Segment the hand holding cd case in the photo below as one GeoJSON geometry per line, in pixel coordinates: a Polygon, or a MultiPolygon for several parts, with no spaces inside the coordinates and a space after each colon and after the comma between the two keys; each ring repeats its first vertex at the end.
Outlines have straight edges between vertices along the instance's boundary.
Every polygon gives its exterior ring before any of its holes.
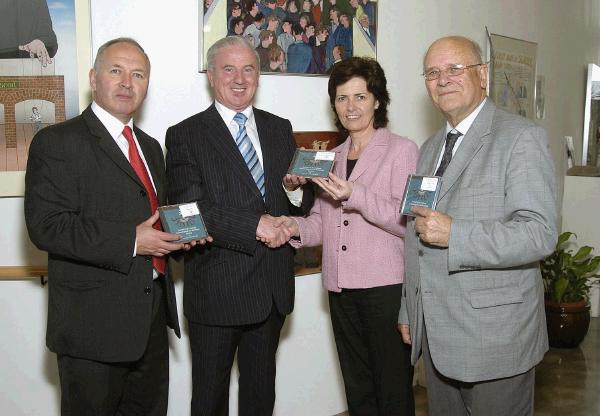
{"type": "Polygon", "coordinates": [[[158,208],[160,219],[165,232],[181,235],[181,239],[176,241],[176,243],[184,243],[205,238],[208,236],[205,224],[199,210],[197,202],[188,203],[164,206],[158,208]]]}
{"type": "Polygon", "coordinates": [[[327,177],[333,166],[335,156],[335,152],[325,151],[320,151],[300,149],[296,149],[296,151],[287,173],[299,176],[308,177],[327,177]]]}
{"type": "Polygon", "coordinates": [[[441,187],[441,177],[431,176],[409,175],[407,179],[403,201],[401,206],[400,213],[409,216],[415,216],[415,214],[410,211],[413,206],[429,207],[427,208],[435,209],[437,202],[439,191],[441,187]]]}

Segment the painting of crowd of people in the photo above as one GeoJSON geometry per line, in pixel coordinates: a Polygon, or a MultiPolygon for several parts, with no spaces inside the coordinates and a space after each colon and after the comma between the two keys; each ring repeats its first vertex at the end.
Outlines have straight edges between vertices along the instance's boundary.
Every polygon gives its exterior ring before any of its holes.
{"type": "Polygon", "coordinates": [[[207,16],[211,18],[212,22],[221,21],[222,13],[226,11],[226,36],[243,36],[257,51],[260,58],[261,72],[272,73],[328,74],[335,63],[355,55],[375,57],[376,43],[376,20],[377,2],[372,0],[205,0],[204,5],[204,24],[207,25],[207,16]],[[222,2],[226,2],[226,8],[217,6],[222,2]]]}

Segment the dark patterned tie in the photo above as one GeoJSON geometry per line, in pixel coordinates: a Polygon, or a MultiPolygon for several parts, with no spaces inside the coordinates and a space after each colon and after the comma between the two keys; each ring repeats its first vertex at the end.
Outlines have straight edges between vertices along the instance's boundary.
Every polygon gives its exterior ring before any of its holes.
{"type": "Polygon", "coordinates": [[[255,149],[251,142],[249,137],[247,134],[245,124],[247,117],[242,113],[237,113],[233,120],[238,124],[239,128],[238,132],[235,138],[236,143],[243,158],[261,194],[264,199],[265,193],[265,186],[263,169],[260,163],[255,149]]]}
{"type": "Polygon", "coordinates": [[[444,173],[450,162],[452,158],[452,152],[455,145],[458,139],[462,134],[459,132],[454,133],[448,132],[446,139],[446,144],[442,159],[440,165],[436,171],[435,176],[443,176],[444,173]]]}
{"type": "MultiPolygon", "coordinates": [[[[147,170],[139,153],[133,137],[131,129],[129,126],[125,126],[122,134],[127,139],[129,147],[128,151],[130,164],[145,188],[150,203],[152,215],[155,212],[158,206],[158,199],[147,170]]],[[[153,256],[152,262],[154,267],[159,273],[164,274],[166,262],[164,257],[159,257],[153,256]]],[[[160,221],[157,221],[152,227],[158,230],[162,230],[160,221]]]]}

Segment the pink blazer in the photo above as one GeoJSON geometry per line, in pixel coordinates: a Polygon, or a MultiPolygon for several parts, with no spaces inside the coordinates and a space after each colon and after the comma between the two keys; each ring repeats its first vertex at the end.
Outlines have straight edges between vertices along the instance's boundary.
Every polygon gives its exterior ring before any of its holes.
{"type": "MultiPolygon", "coordinates": [[[[291,244],[296,247],[323,245],[322,274],[323,286],[330,291],[338,292],[343,288],[367,288],[402,283],[404,279],[404,243],[405,219],[399,213],[407,176],[415,172],[418,149],[415,143],[406,138],[395,135],[385,128],[379,128],[363,152],[348,179],[353,183],[353,191],[349,199],[343,202],[336,201],[324,192],[320,191],[308,218],[295,217],[300,229],[300,240],[292,240],[291,244]]],[[[339,177],[346,179],[347,158],[351,142],[349,137],[345,142],[333,150],[337,153],[333,173],[339,177]]]]}

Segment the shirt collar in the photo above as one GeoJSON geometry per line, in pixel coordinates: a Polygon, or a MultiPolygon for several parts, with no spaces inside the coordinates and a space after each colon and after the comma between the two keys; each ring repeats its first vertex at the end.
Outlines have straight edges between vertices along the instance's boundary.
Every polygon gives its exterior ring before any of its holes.
{"type": "Polygon", "coordinates": [[[487,96],[472,112],[455,127],[453,127],[448,121],[446,128],[446,133],[453,131],[458,131],[463,136],[465,136],[470,128],[483,107],[487,100],[487,96]]]}
{"type": "Polygon", "coordinates": [[[133,130],[133,119],[131,118],[125,125],[119,120],[104,109],[94,101],[91,106],[93,112],[108,131],[112,138],[116,140],[122,133],[125,126],[129,126],[133,130]]]}
{"type": "MultiPolygon", "coordinates": [[[[232,122],[234,117],[238,112],[230,109],[225,106],[217,101],[215,101],[215,106],[218,112],[225,123],[228,127],[232,122]]],[[[245,115],[247,119],[246,123],[250,122],[254,126],[254,117],[252,109],[252,106],[249,106],[240,112],[245,115]]]]}

